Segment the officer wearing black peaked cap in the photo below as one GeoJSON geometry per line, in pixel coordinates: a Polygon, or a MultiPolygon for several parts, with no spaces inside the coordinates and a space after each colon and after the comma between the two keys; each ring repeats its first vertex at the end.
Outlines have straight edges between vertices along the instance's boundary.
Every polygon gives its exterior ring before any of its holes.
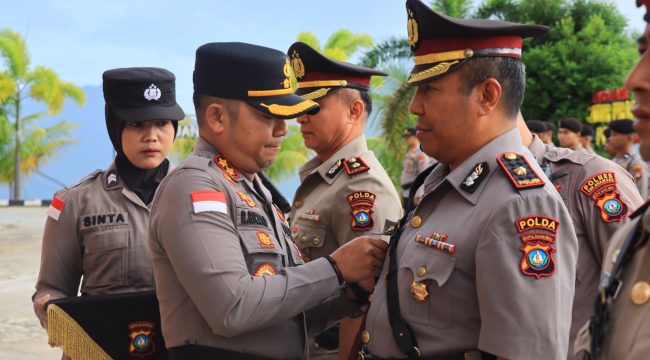
{"type": "MultiPolygon", "coordinates": [[[[305,98],[317,101],[321,109],[318,113],[301,115],[297,120],[306,146],[317,154],[301,167],[299,172],[301,183],[296,191],[291,216],[292,234],[297,245],[309,259],[314,260],[328,255],[357,236],[380,233],[397,222],[402,215],[397,192],[388,175],[373,153],[368,149],[364,133],[368,117],[372,109],[372,103],[369,94],[371,76],[386,76],[383,72],[328,58],[303,42],[295,42],[287,51],[297,78],[298,94],[305,98]]],[[[336,326],[310,340],[310,359],[337,359],[337,352],[349,353],[350,341],[359,331],[360,319],[345,319],[340,322],[340,336],[336,326]]],[[[371,278],[364,287],[369,291],[375,284],[371,278]]],[[[352,286],[362,292],[360,297],[367,297],[360,288],[352,286]]]]}
{"type": "Polygon", "coordinates": [[[184,119],[184,112],[176,102],[174,74],[164,69],[145,67],[112,69],[103,73],[103,85],[107,132],[117,154],[113,164],[106,170],[96,170],[77,184],[66,187],[55,194],[50,207],[44,233],[40,273],[33,298],[35,311],[45,328],[50,321],[51,329],[51,343],[62,347],[66,354],[74,358],[97,358],[96,348],[114,358],[146,356],[163,357],[164,349],[155,349],[154,342],[159,342],[161,337],[150,337],[159,325],[158,312],[153,310],[156,320],[135,310],[144,298],[147,305],[155,304],[154,294],[143,297],[126,297],[126,301],[119,302],[110,297],[98,301],[104,310],[101,314],[89,309],[98,304],[94,296],[154,290],[153,272],[147,242],[150,204],[160,183],[170,170],[170,164],[166,158],[172,148],[178,121],[184,119]],[[152,326],[138,327],[147,346],[128,347],[124,340],[130,339],[133,346],[137,333],[129,330],[128,324],[142,321],[152,326]],[[114,321],[121,332],[112,332],[84,327],[84,322],[101,323],[114,321]],[[48,300],[57,300],[59,310],[51,306],[55,320],[53,325],[45,306],[48,300]],[[83,336],[70,335],[82,333],[70,330],[74,321],[86,329],[83,336]],[[126,307],[131,299],[138,305],[126,307]],[[87,345],[95,339],[100,346],[87,345]],[[116,319],[107,314],[121,313],[116,319]],[[74,300],[79,291],[83,296],[74,300]],[[68,311],[67,315],[61,315],[59,311],[68,311]],[[75,352],[81,349],[92,352],[75,352]]]}
{"type": "Polygon", "coordinates": [[[329,256],[303,264],[300,251],[293,243],[280,195],[261,172],[275,160],[288,129],[284,120],[319,111],[317,103],[294,94],[291,86],[292,74],[288,56],[276,50],[246,43],[210,43],[197,48],[194,74],[194,99],[200,137],[194,150],[160,186],[152,207],[149,244],[151,249],[162,321],[162,330],[172,359],[304,359],[307,355],[305,317],[304,311],[316,307],[310,314],[310,325],[319,329],[318,320],[335,320],[359,311],[359,307],[341,293],[345,281],[357,281],[377,275],[387,246],[383,241],[367,238],[352,241],[329,256]]]}
{"type": "Polygon", "coordinates": [[[391,239],[387,260],[372,298],[362,339],[365,343],[365,353],[376,359],[468,359],[487,358],[532,359],[565,359],[567,354],[578,245],[569,215],[560,197],[528,149],[522,145],[516,123],[523,96],[525,80],[521,54],[523,37],[545,34],[547,27],[488,20],[461,20],[436,13],[418,0],[406,0],[408,39],[414,54],[414,67],[406,83],[418,87],[409,109],[417,118],[416,127],[423,151],[441,162],[417,178],[414,187],[423,182],[425,191],[420,204],[403,219],[391,239]]]}

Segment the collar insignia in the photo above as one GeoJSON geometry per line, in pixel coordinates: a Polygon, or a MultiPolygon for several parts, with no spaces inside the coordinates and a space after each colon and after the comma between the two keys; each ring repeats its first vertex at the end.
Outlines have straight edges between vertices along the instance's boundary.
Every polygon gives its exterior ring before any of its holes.
{"type": "Polygon", "coordinates": [[[482,181],[489,173],[489,166],[487,162],[483,162],[476,165],[474,169],[470,173],[461,184],[461,187],[468,192],[473,193],[478,187],[478,186],[482,181]]]}
{"type": "Polygon", "coordinates": [[[343,163],[346,159],[339,159],[330,167],[326,174],[329,178],[334,178],[340,171],[343,167],[343,163]]]}

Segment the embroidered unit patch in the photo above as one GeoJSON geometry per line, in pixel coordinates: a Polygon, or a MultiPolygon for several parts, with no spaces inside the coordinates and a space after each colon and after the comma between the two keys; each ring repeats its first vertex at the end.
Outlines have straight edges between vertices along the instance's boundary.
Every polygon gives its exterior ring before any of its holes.
{"type": "Polygon", "coordinates": [[[554,274],[556,267],[553,257],[555,250],[556,234],[560,223],[555,219],[544,216],[530,216],[519,219],[514,223],[520,235],[520,239],[524,244],[520,249],[523,253],[519,266],[521,271],[524,275],[534,277],[538,279],[551,276],[554,274]]]}
{"type": "Polygon", "coordinates": [[[595,206],[600,209],[601,219],[606,222],[617,222],[622,220],[628,213],[628,207],[622,200],[617,190],[615,174],[612,172],[603,172],[595,175],[586,180],[582,185],[580,189],[583,194],[592,198],[595,202],[595,206]]]}
{"type": "Polygon", "coordinates": [[[374,224],[374,221],[372,217],[374,204],[376,196],[372,193],[364,191],[358,191],[345,196],[352,209],[351,213],[352,217],[351,226],[353,231],[365,231],[373,228],[374,224]]]}

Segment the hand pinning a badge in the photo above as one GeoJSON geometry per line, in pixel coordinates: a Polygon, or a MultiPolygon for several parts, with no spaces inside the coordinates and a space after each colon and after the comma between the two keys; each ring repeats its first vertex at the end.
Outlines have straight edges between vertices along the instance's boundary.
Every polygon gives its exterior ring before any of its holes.
{"type": "Polygon", "coordinates": [[[378,276],[382,267],[388,246],[386,242],[378,238],[374,238],[366,236],[362,236],[354,239],[339,248],[330,255],[335,261],[340,271],[342,278],[347,282],[357,282],[378,276]]]}

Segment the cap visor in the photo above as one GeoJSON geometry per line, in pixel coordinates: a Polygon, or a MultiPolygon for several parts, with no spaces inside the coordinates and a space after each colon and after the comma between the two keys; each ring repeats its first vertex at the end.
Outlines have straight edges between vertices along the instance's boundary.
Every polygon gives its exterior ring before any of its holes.
{"type": "Polygon", "coordinates": [[[421,85],[452,72],[460,67],[467,59],[462,60],[458,60],[429,64],[415,65],[408,78],[405,85],[410,86],[417,86],[421,85]]]}
{"type": "Polygon", "coordinates": [[[287,95],[253,98],[248,98],[245,102],[264,113],[279,119],[292,119],[300,116],[304,114],[308,114],[313,115],[319,111],[319,106],[315,101],[307,100],[295,94],[287,94],[287,95]]]}
{"type": "Polygon", "coordinates": [[[178,104],[175,104],[171,106],[150,106],[138,108],[123,108],[111,107],[114,113],[121,119],[125,121],[138,122],[152,120],[169,120],[178,121],[182,120],[185,116],[184,112],[178,104]]]}

